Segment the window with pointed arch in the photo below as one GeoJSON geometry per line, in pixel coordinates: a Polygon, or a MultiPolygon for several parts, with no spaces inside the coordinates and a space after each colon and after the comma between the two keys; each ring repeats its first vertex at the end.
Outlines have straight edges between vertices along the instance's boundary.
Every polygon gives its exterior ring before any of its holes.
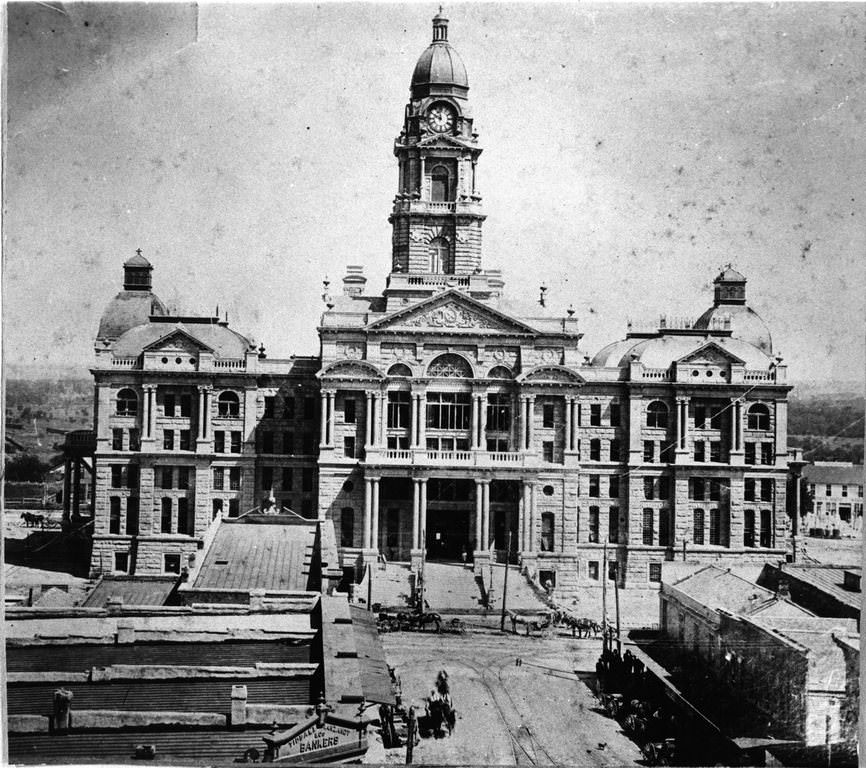
{"type": "Polygon", "coordinates": [[[117,393],[116,402],[116,415],[136,416],[138,412],[138,398],[136,394],[132,389],[124,388],[117,393]]]}
{"type": "Polygon", "coordinates": [[[649,404],[647,408],[647,427],[667,428],[668,424],[668,408],[662,401],[654,401],[649,404]]]}
{"type": "Polygon", "coordinates": [[[447,239],[440,237],[432,239],[429,245],[429,264],[431,273],[442,274],[453,274],[454,267],[450,244],[447,239]]]}
{"type": "Polygon", "coordinates": [[[450,185],[450,175],[447,168],[442,165],[436,165],[431,172],[431,201],[436,202],[446,202],[452,200],[450,185]]]}

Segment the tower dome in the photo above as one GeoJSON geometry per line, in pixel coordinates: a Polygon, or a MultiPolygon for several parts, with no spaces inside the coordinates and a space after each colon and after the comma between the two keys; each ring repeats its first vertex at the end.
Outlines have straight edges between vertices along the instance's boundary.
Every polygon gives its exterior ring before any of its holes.
{"type": "Polygon", "coordinates": [[[420,56],[413,73],[411,87],[413,98],[423,98],[433,93],[441,93],[456,92],[465,95],[469,87],[466,69],[460,56],[447,40],[448,19],[441,12],[433,18],[433,39],[430,45],[420,56]]]}
{"type": "Polygon", "coordinates": [[[144,258],[139,251],[124,263],[124,279],[123,290],[116,295],[105,309],[101,318],[97,335],[98,340],[113,341],[131,328],[146,323],[152,315],[163,316],[168,314],[165,305],[151,290],[151,277],[152,267],[148,260],[144,258]]]}
{"type": "Polygon", "coordinates": [[[694,325],[695,329],[730,329],[732,338],[743,340],[755,346],[768,355],[772,355],[772,340],[769,329],[761,317],[746,304],[745,286],[747,281],[743,275],[729,265],[714,279],[714,304],[698,318],[694,325]]]}

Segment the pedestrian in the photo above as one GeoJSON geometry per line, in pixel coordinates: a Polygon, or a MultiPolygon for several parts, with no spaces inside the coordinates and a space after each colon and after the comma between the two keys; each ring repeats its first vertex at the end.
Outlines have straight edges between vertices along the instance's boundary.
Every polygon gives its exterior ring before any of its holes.
{"type": "Polygon", "coordinates": [[[461,547],[461,558],[464,569],[467,563],[468,553],[465,544],[461,547]]]}

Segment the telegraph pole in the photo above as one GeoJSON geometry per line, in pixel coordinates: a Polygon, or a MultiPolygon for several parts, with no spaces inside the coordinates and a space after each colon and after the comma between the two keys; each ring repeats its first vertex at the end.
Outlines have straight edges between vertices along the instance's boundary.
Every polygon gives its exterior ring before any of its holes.
{"type": "Polygon", "coordinates": [[[607,589],[606,584],[608,576],[607,570],[607,542],[604,542],[603,549],[602,585],[602,620],[603,642],[604,648],[607,649],[607,602],[606,593],[607,589]]]}
{"type": "Polygon", "coordinates": [[[511,531],[509,530],[507,534],[506,547],[505,567],[502,602],[501,614],[500,631],[504,631],[505,625],[507,592],[509,565],[509,561],[511,545],[511,531]]]}
{"type": "Polygon", "coordinates": [[[616,621],[617,645],[617,652],[621,654],[621,645],[620,622],[620,607],[618,581],[618,563],[617,561],[616,573],[616,577],[614,581],[615,599],[616,621]]]}

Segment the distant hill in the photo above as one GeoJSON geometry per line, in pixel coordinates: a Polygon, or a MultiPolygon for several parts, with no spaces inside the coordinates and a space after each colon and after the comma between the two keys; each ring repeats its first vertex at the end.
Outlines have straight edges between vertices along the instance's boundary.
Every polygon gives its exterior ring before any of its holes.
{"type": "Polygon", "coordinates": [[[802,447],[805,460],[841,460],[862,463],[864,456],[864,398],[862,394],[824,394],[804,393],[794,390],[790,396],[788,419],[789,447],[802,447]]]}

